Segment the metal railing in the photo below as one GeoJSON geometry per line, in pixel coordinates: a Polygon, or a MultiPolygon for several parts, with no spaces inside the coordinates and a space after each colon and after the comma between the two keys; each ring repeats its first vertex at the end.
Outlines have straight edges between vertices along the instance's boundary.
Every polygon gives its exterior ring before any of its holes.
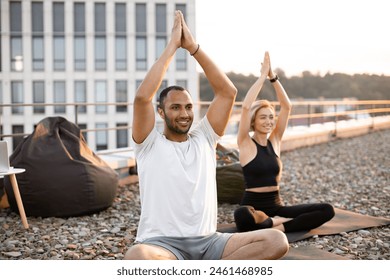
{"type": "MultiPolygon", "coordinates": [[[[336,122],[343,120],[357,119],[355,120],[371,118],[373,123],[377,116],[390,115],[390,100],[349,100],[336,100],[332,101],[328,100],[303,101],[292,101],[293,108],[290,116],[289,127],[301,125],[310,126],[314,124],[329,122],[336,122]]],[[[75,124],[79,124],[80,115],[87,115],[89,114],[79,112],[79,108],[91,106],[111,106],[126,107],[126,113],[130,112],[133,103],[124,102],[112,103],[97,103],[35,103],[27,104],[23,103],[11,104],[0,104],[0,139],[8,137],[14,138],[17,137],[23,137],[30,134],[31,132],[4,134],[3,123],[3,118],[9,117],[4,114],[6,107],[12,108],[8,112],[12,111],[18,107],[58,107],[60,106],[73,108],[73,120],[75,124]]],[[[84,133],[100,131],[125,130],[131,130],[130,119],[127,126],[99,128],[86,128],[80,130],[84,133]]],[[[242,102],[236,102],[234,108],[232,116],[230,120],[230,125],[236,128],[239,121],[239,115],[241,110],[242,102]]],[[[199,102],[194,105],[197,106],[200,118],[205,114],[206,110],[211,102],[199,102]]],[[[278,102],[271,102],[275,107],[278,112],[278,102]]],[[[66,115],[59,113],[57,116],[66,115]]],[[[14,116],[19,115],[10,113],[14,116]]],[[[41,113],[36,115],[42,116],[41,113]]]]}

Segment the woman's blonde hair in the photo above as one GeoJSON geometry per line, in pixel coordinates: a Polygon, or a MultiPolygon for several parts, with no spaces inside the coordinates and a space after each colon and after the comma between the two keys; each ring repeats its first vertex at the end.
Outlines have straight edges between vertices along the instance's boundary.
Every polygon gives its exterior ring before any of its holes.
{"type": "Polygon", "coordinates": [[[254,124],[256,115],[258,111],[262,108],[271,108],[275,116],[275,109],[273,105],[267,100],[263,100],[265,99],[261,100],[257,100],[252,104],[250,112],[251,117],[250,130],[253,131],[254,131],[254,124]]]}

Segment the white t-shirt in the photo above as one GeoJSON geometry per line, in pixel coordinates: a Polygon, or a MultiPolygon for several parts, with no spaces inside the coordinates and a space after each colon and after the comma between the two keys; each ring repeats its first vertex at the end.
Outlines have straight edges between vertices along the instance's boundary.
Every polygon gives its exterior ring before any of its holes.
{"type": "Polygon", "coordinates": [[[158,236],[172,236],[177,237],[202,236],[215,233],[217,224],[217,199],[216,176],[216,157],[215,152],[216,144],[220,137],[215,133],[205,116],[190,132],[188,140],[184,142],[174,142],[167,139],[154,128],[142,144],[135,144],[135,156],[136,156],[140,190],[141,212],[136,241],[142,241],[147,238],[158,236]]]}

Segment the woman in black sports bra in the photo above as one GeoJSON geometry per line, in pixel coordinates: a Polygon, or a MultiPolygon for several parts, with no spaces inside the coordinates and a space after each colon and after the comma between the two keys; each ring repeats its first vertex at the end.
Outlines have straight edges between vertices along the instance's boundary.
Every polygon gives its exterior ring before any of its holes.
{"type": "Polygon", "coordinates": [[[292,106],[288,97],[276,74],[272,70],[269,55],[266,51],[261,69],[261,75],[249,90],[243,102],[241,117],[237,139],[239,151],[239,157],[243,172],[245,183],[245,190],[240,207],[233,213],[238,231],[246,231],[272,227],[287,232],[309,230],[319,226],[333,218],[334,212],[333,206],[327,203],[304,204],[291,206],[285,206],[279,192],[279,186],[282,170],[282,164],[280,156],[282,137],[287,127],[289,116],[292,106]],[[279,115],[276,122],[274,106],[267,100],[256,100],[267,76],[275,89],[280,106],[279,115]],[[251,137],[250,131],[254,131],[251,137]]]}

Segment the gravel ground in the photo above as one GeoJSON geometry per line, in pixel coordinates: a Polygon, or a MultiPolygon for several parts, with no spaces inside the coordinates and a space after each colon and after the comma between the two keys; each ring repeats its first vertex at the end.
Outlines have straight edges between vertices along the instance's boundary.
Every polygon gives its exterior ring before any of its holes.
{"type": "MultiPolygon", "coordinates": [[[[339,208],[373,216],[390,218],[390,130],[384,130],[353,138],[336,140],[328,143],[298,149],[283,153],[284,171],[281,184],[281,193],[285,203],[289,205],[300,203],[327,202],[339,208]]],[[[30,229],[23,229],[19,216],[7,209],[0,209],[0,260],[32,259],[37,260],[54,259],[123,259],[124,253],[134,240],[139,216],[139,196],[137,182],[119,187],[117,196],[112,206],[106,210],[94,215],[70,218],[28,218],[30,229]]],[[[290,245],[294,247],[310,245],[352,259],[375,260],[390,260],[390,226],[383,226],[334,235],[310,238],[290,245]]],[[[233,211],[237,205],[221,204],[219,208],[219,223],[228,223],[233,221],[233,211]]]]}

